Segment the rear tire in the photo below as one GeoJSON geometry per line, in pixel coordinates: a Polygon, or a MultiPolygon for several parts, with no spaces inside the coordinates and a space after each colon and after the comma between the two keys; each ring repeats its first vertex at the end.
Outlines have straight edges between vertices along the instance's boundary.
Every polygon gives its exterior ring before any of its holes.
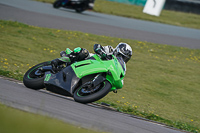
{"type": "Polygon", "coordinates": [[[39,64],[35,66],[34,66],[28,70],[25,74],[23,78],[23,82],[26,87],[29,88],[36,90],[38,90],[44,88],[45,88],[44,83],[45,74],[39,75],[35,75],[35,72],[40,68],[44,66],[50,65],[52,63],[50,62],[44,62],[39,64]]]}
{"type": "Polygon", "coordinates": [[[58,0],[54,2],[53,5],[54,8],[60,8],[62,5],[62,1],[60,0],[58,0]]]}
{"type": "Polygon", "coordinates": [[[84,90],[82,87],[83,85],[77,89],[74,93],[74,99],[76,102],[85,103],[90,103],[98,100],[102,98],[108,94],[112,86],[111,85],[109,81],[106,80],[104,81],[99,85],[95,86],[99,88],[95,88],[94,87],[95,91],[90,93],[90,94],[84,93],[83,94],[84,90]]]}

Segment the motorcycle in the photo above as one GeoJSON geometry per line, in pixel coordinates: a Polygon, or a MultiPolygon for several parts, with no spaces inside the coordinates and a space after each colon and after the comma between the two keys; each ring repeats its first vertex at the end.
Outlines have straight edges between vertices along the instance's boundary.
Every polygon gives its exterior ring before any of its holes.
{"type": "Polygon", "coordinates": [[[34,66],[28,70],[25,74],[23,78],[23,82],[26,87],[36,90],[46,88],[46,90],[62,95],[67,96],[73,97],[76,102],[84,103],[90,103],[98,100],[102,98],[112,91],[117,93],[117,89],[121,89],[123,86],[123,81],[125,74],[126,67],[124,63],[120,62],[120,58],[113,55],[109,55],[111,56],[105,60],[103,60],[96,54],[86,60],[75,62],[70,65],[63,64],[59,66],[59,69],[56,73],[53,68],[50,61],[44,62],[34,66]]]}
{"type": "Polygon", "coordinates": [[[70,9],[75,9],[76,12],[80,13],[88,9],[91,10],[93,9],[94,5],[94,0],[57,0],[53,3],[53,7],[55,8],[59,8],[62,7],[70,9]]]}

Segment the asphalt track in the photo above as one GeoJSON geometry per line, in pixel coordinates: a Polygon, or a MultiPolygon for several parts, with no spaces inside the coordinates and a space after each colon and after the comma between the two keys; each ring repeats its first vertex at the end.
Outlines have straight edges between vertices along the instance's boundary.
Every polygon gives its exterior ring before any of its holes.
{"type": "Polygon", "coordinates": [[[90,104],[88,105],[82,104],[75,102],[71,99],[63,97],[56,95],[52,95],[48,93],[41,91],[37,91],[26,88],[22,83],[13,81],[6,80],[0,77],[0,102],[1,102],[12,107],[34,113],[38,113],[43,115],[47,115],[54,118],[57,118],[69,123],[86,128],[92,129],[98,131],[110,132],[117,133],[181,133],[180,131],[171,129],[159,124],[135,118],[125,114],[113,111],[108,110],[104,108],[95,106],[90,104]]]}
{"type": "MultiPolygon", "coordinates": [[[[37,26],[60,29],[81,31],[101,35],[106,35],[118,37],[149,41],[159,43],[192,48],[200,48],[199,43],[199,30],[177,27],[148,22],[120,17],[107,15],[91,12],[85,12],[82,14],[78,14],[73,11],[63,9],[57,10],[53,9],[51,5],[27,0],[0,0],[0,19],[17,21],[37,26]],[[167,28],[165,33],[162,28],[167,28]],[[184,32],[190,32],[190,34],[184,32]]],[[[25,88],[22,83],[7,80],[3,78],[0,78],[0,102],[13,107],[30,112],[46,115],[83,127],[103,131],[117,133],[178,133],[182,131],[172,129],[160,124],[139,119],[128,115],[113,111],[108,110],[104,108],[95,106],[90,104],[89,105],[79,104],[68,98],[50,94],[42,91],[36,91],[25,88]]]]}

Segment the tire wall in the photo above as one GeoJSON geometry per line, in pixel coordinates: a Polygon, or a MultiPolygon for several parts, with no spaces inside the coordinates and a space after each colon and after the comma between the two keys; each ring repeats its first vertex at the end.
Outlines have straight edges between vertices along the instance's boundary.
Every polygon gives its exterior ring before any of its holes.
{"type": "Polygon", "coordinates": [[[166,2],[164,8],[164,9],[169,10],[170,10],[185,12],[199,14],[200,14],[200,1],[198,2],[191,1],[185,0],[166,0],[166,2]]]}
{"type": "MultiPolygon", "coordinates": [[[[165,4],[164,9],[169,10],[184,12],[199,14],[200,14],[200,0],[166,0],[165,4]]],[[[112,1],[122,3],[136,5],[141,6],[145,6],[147,0],[109,0],[107,1],[112,1]]]]}

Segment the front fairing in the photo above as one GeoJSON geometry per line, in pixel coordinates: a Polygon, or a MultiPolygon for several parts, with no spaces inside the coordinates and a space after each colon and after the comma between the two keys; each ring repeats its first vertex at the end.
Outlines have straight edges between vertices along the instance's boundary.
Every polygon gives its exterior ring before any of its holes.
{"type": "Polygon", "coordinates": [[[112,61],[112,65],[113,66],[109,67],[109,71],[113,74],[109,75],[107,75],[107,79],[111,82],[113,83],[113,88],[110,90],[112,91],[116,89],[121,89],[123,86],[123,80],[125,75],[126,67],[125,63],[123,63],[121,62],[120,64],[120,60],[114,56],[113,57],[114,59],[110,61],[112,61]]]}
{"type": "Polygon", "coordinates": [[[87,75],[98,73],[105,73],[107,74],[106,77],[109,82],[110,80],[110,82],[115,89],[119,89],[122,88],[123,84],[123,79],[125,75],[125,70],[124,68],[125,66],[122,67],[122,66],[119,62],[117,58],[113,55],[113,59],[111,60],[101,60],[98,55],[95,55],[93,56],[95,60],[86,60],[79,62],[77,62],[71,65],[71,66],[76,74],[78,78],[82,79],[81,78],[87,75]]]}

